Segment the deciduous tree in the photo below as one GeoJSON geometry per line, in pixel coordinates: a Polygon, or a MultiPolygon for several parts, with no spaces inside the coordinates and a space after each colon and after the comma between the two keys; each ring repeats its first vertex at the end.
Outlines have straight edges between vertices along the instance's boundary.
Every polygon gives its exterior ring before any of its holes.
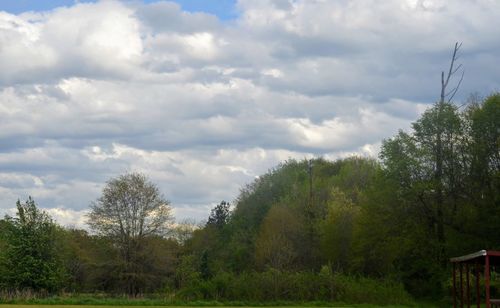
{"type": "Polygon", "coordinates": [[[120,253],[121,269],[121,277],[129,294],[134,295],[144,290],[147,277],[155,274],[158,270],[151,267],[145,252],[146,241],[149,237],[160,236],[166,236],[170,229],[172,219],[170,203],[161,195],[158,187],[147,179],[145,175],[138,173],[129,173],[109,180],[104,188],[101,196],[91,206],[91,211],[88,217],[88,223],[92,230],[103,236],[110,238],[116,245],[120,253]]]}
{"type": "Polygon", "coordinates": [[[45,211],[39,210],[33,199],[30,196],[27,201],[22,204],[19,200],[16,205],[17,209],[16,217],[12,217],[6,216],[2,230],[2,236],[4,240],[4,245],[0,262],[0,282],[4,287],[14,290],[21,290],[28,289],[36,291],[44,291],[53,292],[59,290],[63,285],[65,276],[60,258],[57,251],[56,236],[56,225],[45,211]]]}

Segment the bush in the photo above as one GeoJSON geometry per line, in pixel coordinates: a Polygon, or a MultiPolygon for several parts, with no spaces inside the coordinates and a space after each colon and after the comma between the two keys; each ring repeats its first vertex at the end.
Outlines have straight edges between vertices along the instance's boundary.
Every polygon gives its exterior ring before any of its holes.
{"type": "Polygon", "coordinates": [[[406,304],[411,303],[411,298],[404,288],[402,284],[386,280],[378,280],[362,277],[357,277],[342,275],[335,275],[334,280],[334,285],[336,286],[337,294],[336,299],[340,301],[352,303],[369,303],[381,305],[394,304],[406,304]]]}
{"type": "Polygon", "coordinates": [[[314,301],[340,301],[350,303],[368,303],[381,305],[390,304],[407,304],[412,303],[412,299],[404,289],[403,284],[389,280],[379,280],[363,277],[350,276],[342,273],[333,273],[329,267],[323,267],[319,273],[309,272],[289,272],[272,269],[262,272],[248,272],[237,275],[233,273],[221,272],[207,280],[199,280],[176,293],[175,298],[181,300],[246,301],[250,302],[291,301],[297,302],[314,301]]]}

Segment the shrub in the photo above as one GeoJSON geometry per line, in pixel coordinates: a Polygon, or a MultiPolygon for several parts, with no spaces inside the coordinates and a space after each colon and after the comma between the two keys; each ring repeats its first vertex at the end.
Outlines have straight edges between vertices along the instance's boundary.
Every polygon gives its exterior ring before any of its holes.
{"type": "Polygon", "coordinates": [[[305,271],[301,272],[291,272],[272,269],[262,272],[249,272],[238,274],[223,272],[218,273],[209,280],[199,280],[195,283],[183,288],[175,295],[178,300],[204,300],[227,301],[272,302],[281,301],[340,301],[350,303],[366,303],[382,305],[389,304],[408,304],[412,302],[411,298],[405,290],[401,283],[389,280],[382,280],[348,275],[340,273],[333,273],[329,267],[324,266],[319,273],[305,271]]]}

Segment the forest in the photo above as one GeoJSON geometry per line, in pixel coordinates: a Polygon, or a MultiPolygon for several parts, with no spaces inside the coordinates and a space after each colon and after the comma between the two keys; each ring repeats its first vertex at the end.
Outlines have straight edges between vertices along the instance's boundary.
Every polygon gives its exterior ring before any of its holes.
{"type": "MultiPolygon", "coordinates": [[[[186,301],[199,300],[263,302],[282,301],[314,301],[386,304],[404,304],[416,299],[449,300],[451,283],[450,258],[483,249],[500,250],[500,94],[494,93],[483,99],[473,95],[463,107],[442,100],[426,110],[407,132],[402,130],[382,141],[379,158],[351,157],[331,161],[323,158],[284,161],[242,188],[235,201],[222,201],[214,207],[206,221],[196,226],[172,220],[171,205],[145,174],[129,173],[108,180],[101,197],[90,204],[87,229],[62,227],[36,205],[36,196],[17,202],[17,215],[0,220],[0,290],[2,299],[13,298],[26,291],[45,296],[63,293],[121,295],[136,297],[154,294],[170,299],[186,301]]],[[[499,276],[493,276],[492,293],[500,293],[499,276]]]]}

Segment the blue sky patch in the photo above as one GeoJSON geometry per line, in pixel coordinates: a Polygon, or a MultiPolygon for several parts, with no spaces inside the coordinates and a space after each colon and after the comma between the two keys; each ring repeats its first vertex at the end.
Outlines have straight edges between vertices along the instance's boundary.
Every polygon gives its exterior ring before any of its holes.
{"type": "MultiPolygon", "coordinates": [[[[237,17],[237,13],[235,7],[236,0],[178,0],[173,2],[177,2],[185,11],[194,12],[204,12],[216,15],[221,19],[224,20],[232,19],[237,17]]],[[[75,3],[80,2],[97,2],[90,0],[28,0],[4,1],[6,0],[0,2],[0,10],[6,11],[10,13],[17,14],[28,11],[44,11],[63,6],[71,6],[75,3]]],[[[160,2],[156,0],[146,0],[143,2],[147,3],[160,2]]]]}

